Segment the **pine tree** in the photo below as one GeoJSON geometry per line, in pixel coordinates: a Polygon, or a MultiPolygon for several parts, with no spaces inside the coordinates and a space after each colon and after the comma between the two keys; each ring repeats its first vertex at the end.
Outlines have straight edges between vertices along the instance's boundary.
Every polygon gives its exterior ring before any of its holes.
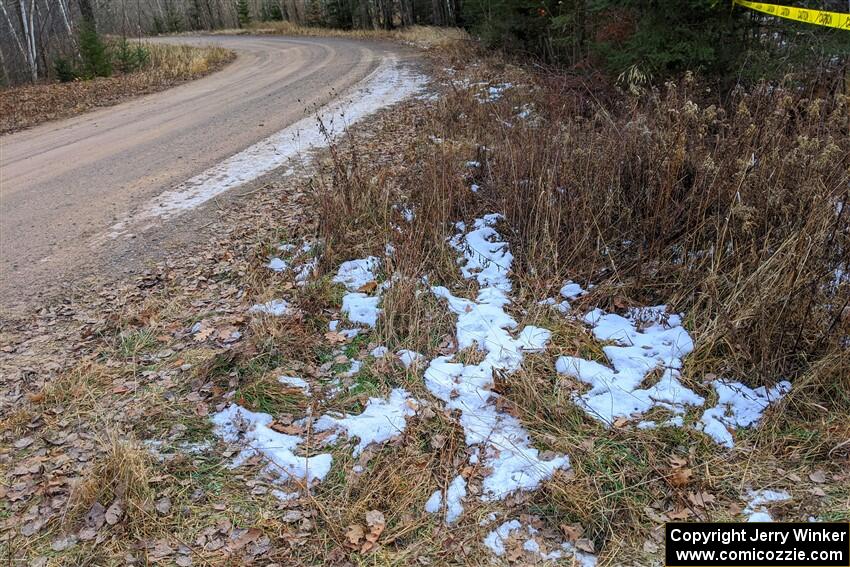
{"type": "Polygon", "coordinates": [[[269,0],[265,0],[262,5],[261,18],[264,21],[279,21],[283,20],[283,14],[280,6],[277,1],[269,0]]]}
{"type": "Polygon", "coordinates": [[[84,21],[80,28],[79,37],[79,48],[82,61],[82,77],[88,79],[96,77],[109,77],[112,73],[112,64],[110,55],[107,47],[101,39],[93,23],[88,21],[84,21]]]}
{"type": "Polygon", "coordinates": [[[247,27],[251,21],[250,8],[247,0],[238,0],[237,3],[236,8],[239,25],[241,27],[247,27]]]}

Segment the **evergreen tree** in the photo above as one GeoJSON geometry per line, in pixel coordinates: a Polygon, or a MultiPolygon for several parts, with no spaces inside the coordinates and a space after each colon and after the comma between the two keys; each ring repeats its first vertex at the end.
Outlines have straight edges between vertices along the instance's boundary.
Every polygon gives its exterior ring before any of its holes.
{"type": "Polygon", "coordinates": [[[247,0],[238,0],[236,6],[238,20],[240,27],[247,27],[251,21],[250,8],[247,0]]]}
{"type": "Polygon", "coordinates": [[[330,0],[326,3],[327,19],[327,24],[331,27],[348,30],[354,27],[352,3],[351,0],[330,0]]]}
{"type": "Polygon", "coordinates": [[[279,3],[274,0],[265,0],[261,7],[261,19],[264,21],[279,21],[283,20],[283,14],[279,3]]]}
{"type": "Polygon", "coordinates": [[[620,72],[633,65],[654,75],[662,77],[687,70],[700,71],[710,74],[727,72],[737,68],[747,52],[743,30],[745,19],[740,11],[733,11],[729,5],[712,0],[658,0],[648,3],[637,0],[609,0],[596,3],[591,15],[593,20],[599,22],[593,48],[595,52],[603,56],[606,64],[615,72],[620,72]],[[634,23],[626,30],[612,29],[624,19],[634,23]]]}
{"type": "Polygon", "coordinates": [[[79,47],[82,64],[82,77],[88,79],[96,77],[109,77],[112,73],[112,67],[111,58],[107,47],[101,38],[92,22],[84,21],[80,27],[79,38],[79,47]]]}

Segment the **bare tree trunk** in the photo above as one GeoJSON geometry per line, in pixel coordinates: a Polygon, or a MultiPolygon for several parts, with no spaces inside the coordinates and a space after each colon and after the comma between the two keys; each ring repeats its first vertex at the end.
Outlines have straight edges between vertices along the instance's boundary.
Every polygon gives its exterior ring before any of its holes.
{"type": "Polygon", "coordinates": [[[38,65],[36,43],[36,32],[34,24],[34,4],[35,0],[30,0],[28,9],[25,0],[19,0],[19,17],[26,47],[25,54],[25,58],[29,69],[32,82],[36,82],[38,78],[38,65]]]}
{"type": "Polygon", "coordinates": [[[0,0],[0,9],[2,11],[11,33],[14,40],[17,45],[20,52],[23,57],[26,58],[26,53],[23,45],[15,27],[6,9],[5,4],[2,0],[0,0]]]}
{"type": "Polygon", "coordinates": [[[91,0],[79,0],[79,6],[80,10],[83,20],[89,24],[94,25],[95,19],[94,11],[92,5],[91,0]]]}
{"type": "Polygon", "coordinates": [[[51,15],[51,3],[45,3],[46,10],[41,16],[42,12],[37,3],[32,6],[33,10],[33,14],[31,14],[31,19],[35,19],[36,26],[32,28],[38,32],[33,34],[37,39],[36,45],[37,51],[41,58],[44,74],[46,75],[50,67],[48,50],[50,37],[55,34],[54,27],[54,19],[51,15]]]}
{"type": "Polygon", "coordinates": [[[66,4],[66,0],[57,0],[62,17],[65,28],[69,36],[73,40],[73,32],[69,16],[69,10],[66,4]]]}
{"type": "Polygon", "coordinates": [[[0,85],[6,85],[11,83],[9,76],[8,70],[6,66],[5,56],[4,56],[2,48],[2,44],[0,44],[0,85]]]}

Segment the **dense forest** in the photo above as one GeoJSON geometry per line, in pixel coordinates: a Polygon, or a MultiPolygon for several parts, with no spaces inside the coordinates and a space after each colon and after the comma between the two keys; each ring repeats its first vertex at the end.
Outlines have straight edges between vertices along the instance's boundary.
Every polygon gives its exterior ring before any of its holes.
{"type": "MultiPolygon", "coordinates": [[[[107,35],[126,39],[160,34],[238,28],[262,27],[263,22],[287,21],[297,25],[346,29],[390,29],[415,25],[453,26],[467,29],[488,47],[530,55],[547,64],[555,64],[578,70],[603,68],[614,76],[626,73],[647,81],[690,70],[724,79],[726,83],[766,78],[777,79],[792,71],[802,71],[828,82],[844,77],[850,49],[850,40],[844,31],[781,20],[715,0],[331,0],[0,0],[0,85],[57,78],[76,61],[86,65],[87,57],[104,49],[99,36],[107,35]]],[[[836,11],[850,11],[847,0],[812,0],[792,5],[836,11]]]]}

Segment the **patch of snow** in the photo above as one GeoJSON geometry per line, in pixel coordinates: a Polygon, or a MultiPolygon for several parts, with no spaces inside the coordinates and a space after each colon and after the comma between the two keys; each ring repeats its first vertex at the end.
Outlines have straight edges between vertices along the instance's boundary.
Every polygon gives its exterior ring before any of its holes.
{"type": "MultiPolygon", "coordinates": [[[[463,511],[462,499],[466,496],[467,492],[466,487],[466,480],[458,474],[449,485],[446,491],[445,500],[446,505],[445,524],[453,524],[462,515],[463,511]]],[[[443,502],[443,496],[442,491],[438,490],[433,493],[425,505],[425,511],[434,514],[441,511],[443,502]]]]}
{"type": "Polygon", "coordinates": [[[272,494],[281,501],[286,502],[298,499],[302,494],[298,492],[285,492],[281,490],[275,489],[272,490],[272,494]]]}
{"type": "Polygon", "coordinates": [[[295,277],[295,281],[299,284],[303,284],[308,281],[315,270],[318,264],[318,260],[314,258],[304,263],[298,267],[295,277]]]}
{"type": "Polygon", "coordinates": [[[753,389],[739,382],[729,382],[717,379],[712,384],[718,396],[718,402],[716,406],[705,410],[700,421],[697,425],[702,431],[711,437],[718,443],[729,448],[734,447],[734,439],[728,428],[746,428],[757,424],[765,409],[782,398],[791,388],[790,382],[784,381],[777,384],[772,388],[760,387],[753,389]]]}
{"type": "Polygon", "coordinates": [[[364,324],[370,327],[375,327],[380,310],[378,306],[381,297],[372,296],[356,291],[368,283],[375,280],[375,272],[381,261],[372,255],[366,258],[353,260],[342,263],[333,281],[344,285],[350,291],[343,296],[342,312],[346,314],[351,322],[364,324]]]}
{"type": "Polygon", "coordinates": [[[559,312],[565,314],[569,312],[571,308],[571,304],[567,300],[558,301],[554,298],[546,298],[538,302],[539,305],[549,306],[559,312]]]}
{"type": "Polygon", "coordinates": [[[354,323],[361,323],[371,327],[375,327],[380,310],[378,306],[381,298],[374,296],[370,296],[363,293],[355,292],[346,294],[343,298],[342,312],[346,314],[349,320],[354,323]]]}
{"type": "Polygon", "coordinates": [[[787,491],[781,490],[766,490],[750,490],[748,496],[749,500],[747,505],[743,512],[748,516],[747,522],[772,522],[773,520],[767,508],[768,504],[790,500],[791,496],[787,491]]]}
{"type": "Polygon", "coordinates": [[[405,390],[398,388],[391,391],[387,401],[380,398],[370,398],[363,412],[359,415],[348,415],[341,418],[325,415],[314,423],[314,430],[320,432],[340,428],[344,430],[349,438],[359,438],[358,443],[353,452],[354,456],[359,455],[369,445],[383,443],[398,436],[405,431],[407,418],[414,415],[418,403],[405,390]]]}
{"type": "Polygon", "coordinates": [[[498,215],[488,215],[475,221],[473,230],[453,238],[451,244],[462,253],[466,263],[461,267],[464,278],[477,280],[480,287],[476,301],[454,296],[446,287],[432,286],[433,294],[447,300],[449,309],[457,315],[456,336],[460,350],[473,346],[486,353],[483,361],[476,365],[465,365],[445,356],[434,358],[425,372],[425,383],[430,392],[445,403],[446,408],[460,411],[460,423],[464,429],[467,445],[483,445],[482,461],[491,472],[483,479],[482,500],[499,500],[518,490],[533,489],[559,469],[570,467],[567,456],[559,456],[544,462],[518,419],[496,408],[497,395],[492,391],[494,371],[513,372],[518,369],[526,352],[537,352],[544,348],[550,335],[548,330],[530,326],[522,330],[516,340],[509,331],[517,327],[516,321],[505,312],[511,285],[508,275],[513,258],[508,248],[493,227],[502,218],[498,215]]]}
{"type": "Polygon", "coordinates": [[[307,480],[309,482],[322,480],[330,470],[333,457],[329,454],[321,454],[310,457],[297,456],[294,452],[303,441],[301,437],[277,432],[270,427],[274,420],[270,414],[252,412],[235,404],[232,404],[211,417],[214,427],[213,433],[228,443],[243,443],[247,445],[241,452],[232,465],[236,467],[250,457],[260,454],[270,461],[270,470],[282,473],[284,477],[307,480]]]}
{"type": "MultiPolygon", "coordinates": [[[[659,426],[683,426],[682,416],[688,406],[699,407],[704,405],[705,399],[680,382],[684,358],[694,349],[694,342],[682,325],[681,315],[668,313],[664,305],[629,309],[625,316],[607,314],[600,309],[591,310],[584,318],[598,341],[615,343],[602,347],[611,366],[572,356],[561,356],[556,361],[556,372],[578,379],[591,387],[586,393],[574,395],[574,400],[592,416],[609,425],[619,418],[630,418],[644,413],[654,407],[665,408],[675,415],[661,424],[650,421],[640,421],[636,426],[641,429],[652,429],[659,426]],[[660,376],[655,384],[642,388],[641,383],[653,372],[659,372],[660,376]]],[[[756,425],[764,410],[790,390],[791,383],[784,381],[769,389],[764,387],[752,389],[738,382],[715,380],[712,384],[718,396],[717,406],[705,410],[696,428],[711,436],[716,442],[729,448],[734,446],[733,436],[729,429],[756,425]]],[[[581,289],[568,282],[562,290],[562,295],[575,297],[581,289]]]]}
{"type": "MultiPolygon", "coordinates": [[[[575,546],[569,542],[563,542],[561,545],[561,549],[569,555],[573,557],[575,564],[579,567],[595,567],[597,563],[597,559],[595,555],[581,551],[575,548],[575,546]]],[[[565,555],[558,550],[557,550],[543,556],[544,559],[553,560],[557,560],[565,555]]]]}
{"type": "Polygon", "coordinates": [[[381,358],[385,356],[389,351],[388,347],[382,346],[378,346],[373,349],[370,353],[374,358],[381,358]]]}
{"type": "Polygon", "coordinates": [[[353,360],[348,370],[342,374],[345,377],[350,377],[355,375],[361,370],[362,366],[362,362],[358,360],[353,360]]]}
{"type": "Polygon", "coordinates": [[[316,116],[309,116],[272,135],[154,198],[135,216],[120,222],[113,227],[113,234],[120,235],[131,221],[173,217],[203,204],[224,192],[249,182],[285,164],[291,159],[305,159],[314,148],[325,147],[343,133],[344,129],[384,107],[394,104],[420,91],[425,85],[425,77],[400,64],[395,56],[385,56],[374,71],[336,101],[320,109],[316,116]]]}
{"type": "Polygon", "coordinates": [[[352,339],[356,337],[362,330],[361,328],[356,328],[352,329],[347,329],[340,331],[340,335],[341,334],[347,339],[352,339]]]}
{"type": "Polygon", "coordinates": [[[568,300],[573,300],[586,294],[588,292],[583,289],[580,285],[575,283],[570,280],[564,284],[561,288],[559,292],[561,296],[568,300]]]}
{"type": "Polygon", "coordinates": [[[446,510],[445,523],[452,524],[462,515],[463,511],[462,499],[466,496],[466,481],[462,476],[458,475],[449,486],[446,492],[446,510]]]}
{"type": "Polygon", "coordinates": [[[532,115],[534,110],[533,105],[528,103],[524,103],[521,107],[516,107],[513,109],[517,111],[517,117],[524,120],[530,118],[532,115]]]}
{"type": "Polygon", "coordinates": [[[416,366],[422,362],[425,358],[421,353],[407,349],[403,349],[396,352],[397,357],[398,356],[402,364],[408,369],[412,366],[416,366]]]}
{"type": "Polygon", "coordinates": [[[640,422],[635,426],[639,429],[644,430],[650,430],[655,429],[658,427],[683,427],[684,423],[682,416],[676,416],[668,420],[659,423],[651,420],[645,420],[640,422]]]}
{"type": "Polygon", "coordinates": [[[545,348],[551,336],[551,331],[544,328],[533,326],[526,326],[520,333],[517,339],[523,352],[542,352],[545,348]]]}
{"type": "Polygon", "coordinates": [[[442,506],[442,490],[438,490],[433,493],[426,502],[424,508],[427,513],[435,514],[435,513],[439,512],[442,506]]]}
{"type": "Polygon", "coordinates": [[[347,261],[342,263],[339,268],[337,275],[332,279],[336,283],[342,283],[350,291],[357,291],[366,284],[376,279],[375,270],[379,267],[380,261],[377,257],[369,256],[366,258],[347,261]]]}
{"type": "Polygon", "coordinates": [[[499,557],[503,556],[506,552],[505,545],[513,532],[520,530],[523,525],[517,520],[511,520],[502,524],[486,536],[484,540],[484,545],[495,555],[499,557]]]}
{"type": "Polygon", "coordinates": [[[499,100],[503,95],[505,91],[513,87],[513,83],[502,83],[493,85],[488,87],[485,93],[477,95],[476,97],[479,103],[492,102],[499,100]]]}
{"type": "Polygon", "coordinates": [[[273,257],[265,266],[276,272],[282,272],[287,269],[288,263],[284,260],[277,257],[273,257]]]}
{"type": "Polygon", "coordinates": [[[280,299],[275,299],[262,304],[256,304],[249,309],[249,313],[255,313],[266,314],[278,317],[292,313],[294,311],[286,300],[280,299]]]}
{"type": "Polygon", "coordinates": [[[336,331],[340,322],[339,320],[333,320],[329,322],[329,331],[334,332],[336,331]]]}
{"type": "Polygon", "coordinates": [[[518,543],[522,541],[522,549],[527,552],[545,561],[556,561],[569,555],[573,560],[573,564],[582,567],[595,567],[597,560],[596,556],[579,550],[570,542],[563,542],[559,544],[559,548],[547,553],[542,550],[540,543],[533,537],[539,531],[531,526],[524,526],[517,520],[510,520],[502,524],[485,537],[484,544],[495,556],[502,557],[507,551],[506,545],[512,537],[518,543]]]}
{"type": "Polygon", "coordinates": [[[676,315],[666,316],[665,305],[630,311],[625,317],[596,309],[587,314],[584,319],[592,328],[594,336],[600,341],[615,343],[602,348],[612,367],[593,361],[571,356],[560,356],[556,362],[556,370],[590,385],[590,390],[573,398],[588,414],[610,425],[618,418],[641,414],[656,406],[665,408],[676,414],[683,414],[687,406],[702,406],[705,400],[680,382],[683,358],[694,349],[693,341],[681,324],[681,318],[676,315]],[[652,371],[660,371],[661,375],[655,384],[646,388],[639,386],[652,371]]]}
{"type": "Polygon", "coordinates": [[[278,376],[278,382],[285,385],[298,389],[302,390],[305,395],[310,396],[310,384],[303,379],[299,377],[291,376],[278,376]]]}

